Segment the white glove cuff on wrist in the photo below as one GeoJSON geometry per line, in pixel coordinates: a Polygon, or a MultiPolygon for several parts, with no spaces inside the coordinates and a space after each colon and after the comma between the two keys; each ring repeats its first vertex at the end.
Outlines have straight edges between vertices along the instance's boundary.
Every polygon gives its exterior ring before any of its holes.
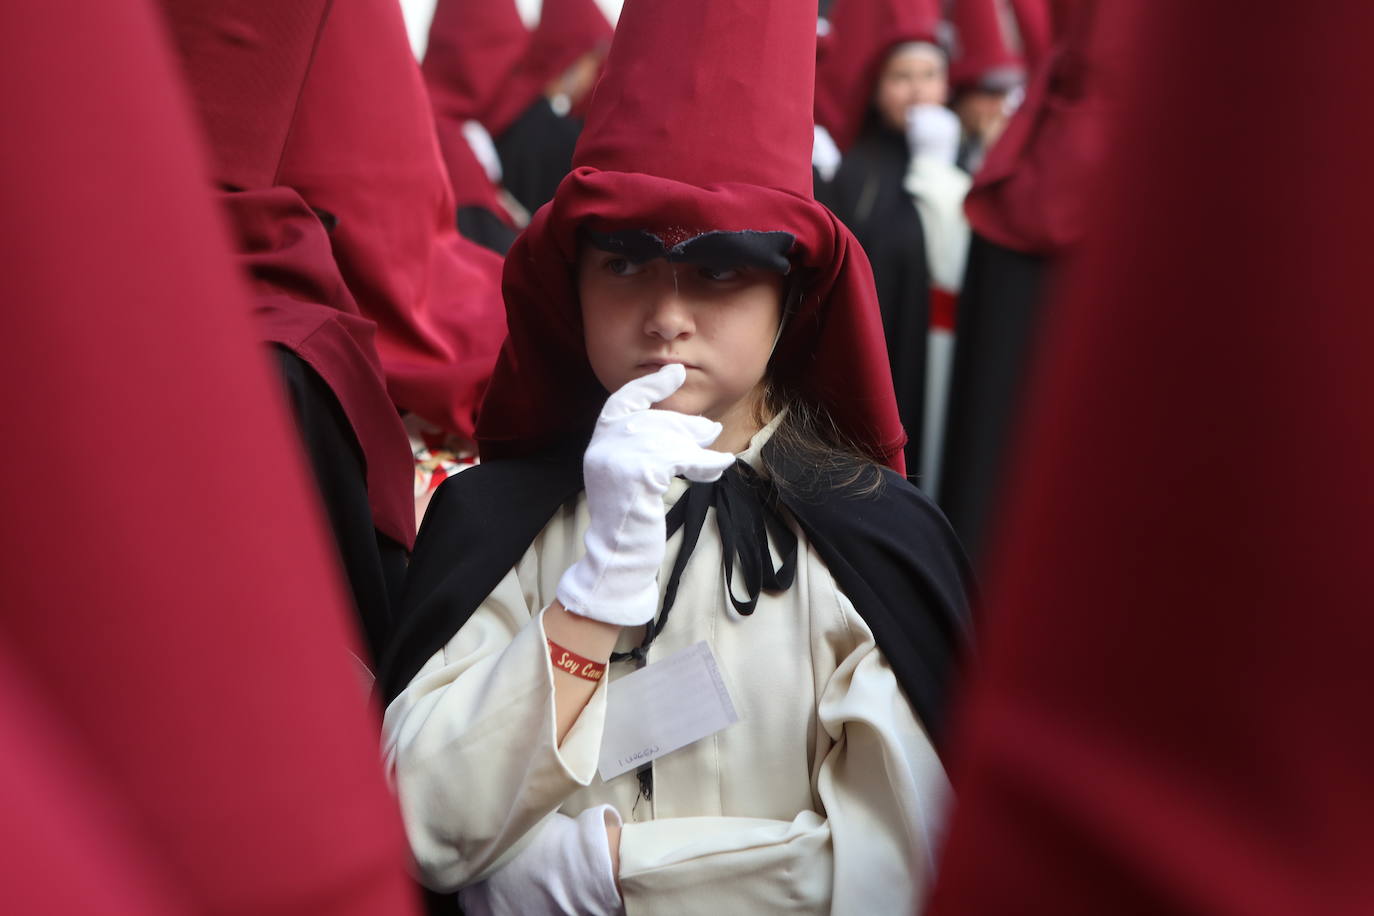
{"type": "Polygon", "coordinates": [[[575,820],[583,849],[587,854],[588,875],[596,879],[585,889],[594,895],[592,911],[611,913],[623,912],[621,895],[617,887],[607,831],[609,825],[621,826],[623,822],[617,810],[608,803],[583,811],[575,820]]]}

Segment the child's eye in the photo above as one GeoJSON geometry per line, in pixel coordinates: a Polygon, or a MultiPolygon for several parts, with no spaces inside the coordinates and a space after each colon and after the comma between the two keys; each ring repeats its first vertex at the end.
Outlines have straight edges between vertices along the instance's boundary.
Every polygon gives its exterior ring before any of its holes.
{"type": "Polygon", "coordinates": [[[603,261],[602,268],[613,275],[620,277],[632,276],[641,272],[643,267],[623,257],[612,257],[603,261]]]}
{"type": "Polygon", "coordinates": [[[741,275],[741,270],[734,268],[721,268],[704,266],[698,271],[703,278],[716,282],[728,282],[738,279],[741,275]]]}

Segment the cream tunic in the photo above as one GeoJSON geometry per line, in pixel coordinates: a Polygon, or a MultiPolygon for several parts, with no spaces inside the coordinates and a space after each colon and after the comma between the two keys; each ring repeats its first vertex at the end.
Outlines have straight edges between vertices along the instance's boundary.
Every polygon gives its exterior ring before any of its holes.
{"type": "MultiPolygon", "coordinates": [[[[602,802],[615,806],[625,820],[620,847],[620,877],[627,914],[711,914],[771,913],[904,914],[918,912],[933,875],[934,853],[950,792],[944,770],[869,630],[799,529],[797,580],[781,594],[762,593],[752,617],[739,616],[725,598],[718,530],[710,514],[685,570],[668,624],[649,650],[649,663],[704,639],[711,643],[741,722],[654,762],[653,801],[641,798],[633,770],[604,783],[595,773],[608,692],[633,666],[614,663],[560,747],[555,744],[553,677],[541,621],[563,571],[580,557],[588,519],[584,495],[561,509],[461,630],[428,661],[385,712],[385,753],[416,862],[427,885],[449,891],[485,877],[521,850],[545,816],[556,810],[571,816],[602,802]]],[[[682,532],[670,539],[659,581],[666,583],[682,532]]],[[[771,426],[756,436],[742,457],[754,465],[771,426]]],[[[618,649],[637,645],[642,629],[624,631],[618,649]]],[[[687,487],[680,478],[664,499],[671,506],[687,487]]]]}

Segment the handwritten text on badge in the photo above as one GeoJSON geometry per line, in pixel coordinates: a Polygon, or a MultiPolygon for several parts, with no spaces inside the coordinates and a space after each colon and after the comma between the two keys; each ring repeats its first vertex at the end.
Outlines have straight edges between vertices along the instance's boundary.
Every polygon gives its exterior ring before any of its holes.
{"type": "Polygon", "coordinates": [[[702,641],[608,684],[607,709],[598,771],[603,782],[715,733],[740,720],[708,643],[702,641]]]}

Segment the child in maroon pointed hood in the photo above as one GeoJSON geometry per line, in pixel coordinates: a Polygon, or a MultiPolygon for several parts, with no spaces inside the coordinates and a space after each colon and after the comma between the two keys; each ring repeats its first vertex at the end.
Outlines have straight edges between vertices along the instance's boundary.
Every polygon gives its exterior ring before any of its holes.
{"type": "Polygon", "coordinates": [[[868,262],[852,236],[811,194],[812,108],[809,87],[815,40],[811,0],[715,0],[667,5],[629,0],[578,146],[574,170],[511,250],[504,279],[510,332],[478,420],[482,464],[440,487],[416,547],[399,635],[386,660],[386,752],[421,875],[433,889],[459,894],[468,913],[636,912],[671,906],[684,912],[912,912],[927,888],[948,788],[936,746],[967,623],[967,577],[959,547],[938,512],[901,476],[903,443],[868,262]],[[721,719],[671,735],[653,729],[684,718],[699,724],[713,703],[721,719]],[[694,665],[711,687],[702,695],[673,675],[694,665]],[[621,733],[628,750],[609,753],[621,733]]]}

